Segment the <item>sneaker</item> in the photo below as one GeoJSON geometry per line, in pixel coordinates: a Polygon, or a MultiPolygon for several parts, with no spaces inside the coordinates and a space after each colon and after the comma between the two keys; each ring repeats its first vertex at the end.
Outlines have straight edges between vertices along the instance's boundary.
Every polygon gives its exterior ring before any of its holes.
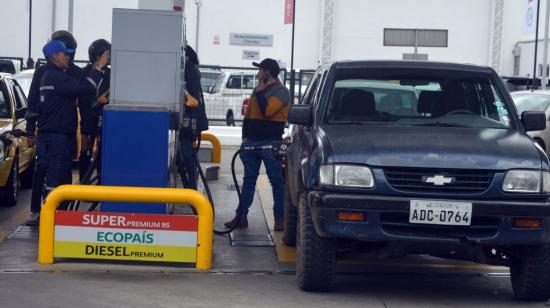
{"type": "Polygon", "coordinates": [[[236,225],[235,229],[236,228],[248,228],[248,223],[247,218],[240,218],[236,217],[229,221],[227,222],[223,225],[227,228],[231,228],[235,226],[236,225]]]}
{"type": "Polygon", "coordinates": [[[27,221],[26,220],[26,225],[29,226],[38,226],[39,224],[40,215],[39,213],[31,212],[27,221]]]}
{"type": "Polygon", "coordinates": [[[277,219],[276,217],[274,224],[274,231],[284,231],[284,223],[283,219],[277,219]]]}

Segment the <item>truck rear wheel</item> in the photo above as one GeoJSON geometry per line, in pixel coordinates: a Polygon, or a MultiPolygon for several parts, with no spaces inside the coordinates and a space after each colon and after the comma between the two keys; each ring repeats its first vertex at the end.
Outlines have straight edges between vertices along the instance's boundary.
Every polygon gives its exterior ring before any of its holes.
{"type": "Polygon", "coordinates": [[[513,259],[510,268],[511,280],[514,293],[517,298],[525,300],[538,301],[547,301],[550,297],[550,243],[538,246],[529,246],[522,249],[520,257],[513,259]]]}
{"type": "Polygon", "coordinates": [[[285,192],[284,217],[284,228],[282,240],[285,245],[290,246],[295,246],[296,244],[297,230],[298,210],[291,202],[288,189],[286,189],[285,192]]]}
{"type": "Polygon", "coordinates": [[[306,291],[327,291],[331,289],[336,261],[335,246],[331,240],[322,238],[318,236],[312,221],[310,209],[307,203],[306,196],[304,192],[300,198],[300,203],[298,208],[299,216],[298,226],[296,274],[297,276],[297,283],[300,289],[306,291]]]}

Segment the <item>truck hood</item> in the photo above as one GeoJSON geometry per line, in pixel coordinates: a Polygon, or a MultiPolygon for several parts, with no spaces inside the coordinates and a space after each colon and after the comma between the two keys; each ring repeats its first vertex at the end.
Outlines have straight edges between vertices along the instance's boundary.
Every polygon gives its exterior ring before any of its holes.
{"type": "Polygon", "coordinates": [[[532,141],[523,133],[509,129],[485,129],[441,127],[383,126],[368,126],[362,125],[352,126],[333,125],[322,127],[332,150],[332,156],[328,156],[329,162],[356,163],[382,167],[387,166],[400,167],[446,168],[504,170],[515,168],[542,169],[541,155],[532,141]]]}

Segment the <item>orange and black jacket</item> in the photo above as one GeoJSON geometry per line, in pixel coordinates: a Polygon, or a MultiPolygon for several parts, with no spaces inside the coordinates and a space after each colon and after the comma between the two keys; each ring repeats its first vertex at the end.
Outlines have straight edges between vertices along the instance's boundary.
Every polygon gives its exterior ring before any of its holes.
{"type": "Polygon", "coordinates": [[[242,132],[242,136],[250,141],[275,141],[282,140],[282,136],[287,118],[290,101],[289,90],[280,83],[277,83],[260,92],[255,91],[252,95],[244,117],[242,132]]]}

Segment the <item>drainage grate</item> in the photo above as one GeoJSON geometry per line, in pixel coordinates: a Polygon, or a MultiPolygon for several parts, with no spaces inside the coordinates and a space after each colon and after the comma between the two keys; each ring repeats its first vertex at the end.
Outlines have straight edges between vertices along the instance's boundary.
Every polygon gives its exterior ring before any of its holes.
{"type": "Polygon", "coordinates": [[[17,239],[38,239],[38,232],[39,228],[38,227],[24,226],[20,226],[7,238],[12,239],[12,238],[17,239]]]}
{"type": "Polygon", "coordinates": [[[238,234],[233,232],[230,234],[231,246],[243,246],[264,247],[273,247],[275,246],[271,237],[270,234],[238,234]]]}

